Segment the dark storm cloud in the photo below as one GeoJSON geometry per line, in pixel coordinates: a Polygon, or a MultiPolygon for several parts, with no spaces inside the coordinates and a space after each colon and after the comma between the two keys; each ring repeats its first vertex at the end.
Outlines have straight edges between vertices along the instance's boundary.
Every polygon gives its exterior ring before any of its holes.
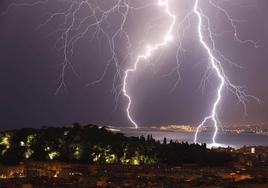
{"type": "MultiPolygon", "coordinates": [[[[80,76],[79,79],[68,69],[66,81],[68,87],[66,91],[62,90],[58,95],[54,95],[57,86],[60,73],[59,64],[62,60],[54,46],[56,37],[47,37],[47,33],[51,32],[62,20],[57,20],[36,31],[37,26],[44,21],[45,13],[49,10],[60,8],[51,4],[33,7],[12,8],[8,14],[0,17],[0,111],[1,129],[25,127],[39,127],[43,125],[64,125],[79,121],[79,122],[103,124],[107,125],[130,126],[125,114],[126,100],[121,96],[118,107],[114,112],[114,96],[111,92],[112,81],[115,70],[112,66],[102,83],[91,87],[84,87],[88,83],[97,78],[102,72],[110,52],[107,47],[107,43],[103,40],[100,46],[96,43],[90,43],[86,40],[81,40],[77,45],[72,61],[80,76]]],[[[183,43],[190,49],[194,49],[194,52],[182,54],[182,66],[181,73],[182,81],[174,91],[170,92],[177,78],[176,73],[170,77],[163,76],[176,64],[174,57],[176,49],[172,49],[172,45],[158,61],[161,61],[155,66],[141,66],[140,70],[135,77],[131,79],[129,90],[134,100],[132,108],[133,116],[140,125],[157,125],[173,123],[179,124],[184,123],[199,123],[208,112],[211,107],[211,100],[215,95],[214,87],[216,83],[212,75],[203,96],[199,87],[201,78],[206,67],[206,55],[198,49],[197,40],[195,33],[196,26],[193,24],[183,43]]],[[[219,37],[217,41],[217,46],[222,53],[242,66],[242,69],[226,65],[226,72],[232,81],[240,85],[246,85],[249,93],[253,94],[263,100],[261,105],[249,100],[248,107],[248,116],[243,118],[243,109],[231,94],[225,91],[219,118],[225,123],[258,123],[263,122],[268,125],[268,87],[267,83],[268,77],[267,71],[268,67],[268,34],[267,13],[268,4],[267,0],[259,0],[252,3],[256,7],[235,7],[235,5],[228,5],[228,9],[235,18],[247,20],[238,24],[241,37],[253,39],[259,43],[261,47],[255,50],[251,45],[240,45],[230,40],[231,36],[219,37]]],[[[140,19],[130,18],[129,29],[137,40],[143,33],[137,20],[141,20],[143,16],[151,14],[147,12],[140,15],[140,19]]],[[[226,20],[216,17],[217,13],[206,7],[210,15],[212,15],[215,26],[219,30],[226,26],[226,20]]],[[[0,6],[2,12],[8,5],[9,1],[1,1],[0,6]]],[[[180,7],[175,10],[180,17],[180,7]]],[[[189,8],[185,2],[184,8],[189,8]]]]}

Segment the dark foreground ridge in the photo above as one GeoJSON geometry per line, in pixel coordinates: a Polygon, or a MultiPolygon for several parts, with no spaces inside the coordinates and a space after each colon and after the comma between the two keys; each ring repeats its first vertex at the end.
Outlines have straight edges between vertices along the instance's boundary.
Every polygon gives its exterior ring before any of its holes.
{"type": "Polygon", "coordinates": [[[73,163],[91,164],[95,163],[100,164],[116,164],[131,165],[154,164],[167,164],[171,165],[190,164],[195,164],[207,166],[225,166],[234,160],[227,152],[207,149],[206,144],[201,145],[184,143],[176,143],[171,140],[168,144],[165,139],[163,143],[153,139],[151,135],[139,137],[127,137],[120,133],[115,133],[110,131],[105,127],[101,127],[94,125],[81,126],[77,123],[70,127],[44,127],[40,129],[24,128],[19,130],[5,131],[0,133],[0,163],[8,165],[13,165],[28,161],[37,161],[41,162],[50,161],[73,163]]]}
{"type": "Polygon", "coordinates": [[[135,187],[146,188],[191,188],[196,187],[257,188],[268,188],[268,147],[259,146],[249,147],[244,147],[239,149],[227,148],[218,148],[210,149],[206,148],[206,144],[201,145],[184,143],[178,143],[171,140],[168,144],[165,138],[162,143],[153,139],[151,135],[139,137],[127,137],[120,133],[111,132],[109,128],[92,125],[83,126],[75,124],[71,127],[44,127],[40,129],[33,129],[25,128],[20,130],[6,131],[0,133],[0,188],[49,188],[53,187],[58,188],[90,188],[103,187],[112,188],[118,187],[131,188],[135,187]]]}

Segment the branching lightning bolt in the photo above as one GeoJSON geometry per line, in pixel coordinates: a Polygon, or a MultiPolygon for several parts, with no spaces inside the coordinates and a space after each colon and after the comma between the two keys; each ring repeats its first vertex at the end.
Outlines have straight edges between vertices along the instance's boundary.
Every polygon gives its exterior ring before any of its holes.
{"type": "MultiPolygon", "coordinates": [[[[201,0],[196,0],[190,1],[192,9],[188,12],[181,22],[178,22],[176,15],[171,12],[171,0],[151,0],[149,4],[142,1],[143,5],[139,7],[132,6],[130,0],[119,0],[109,1],[110,8],[101,8],[97,0],[56,0],[52,3],[58,2],[67,4],[64,9],[58,12],[50,13],[47,19],[37,28],[40,28],[50,23],[54,19],[59,18],[63,18],[64,22],[49,35],[59,35],[56,45],[64,61],[60,64],[61,72],[59,79],[59,84],[56,90],[56,95],[62,88],[66,88],[65,78],[67,69],[70,68],[75,75],[79,76],[74,67],[71,60],[74,54],[75,46],[79,40],[86,39],[91,42],[96,39],[103,38],[108,41],[109,49],[111,53],[106,63],[104,70],[98,79],[87,85],[90,86],[101,83],[106,75],[111,64],[114,64],[116,71],[113,80],[112,91],[115,95],[116,104],[121,93],[127,100],[126,115],[135,128],[139,127],[137,122],[134,119],[131,114],[132,97],[128,90],[130,75],[136,72],[139,65],[154,55],[156,51],[167,46],[176,37],[178,45],[176,57],[177,67],[168,74],[178,73],[178,79],[174,86],[173,90],[177,87],[180,77],[179,73],[180,63],[179,64],[180,57],[179,53],[187,51],[182,45],[181,38],[183,38],[187,29],[191,28],[191,15],[197,20],[196,31],[198,42],[208,57],[208,68],[201,83],[204,92],[206,82],[212,73],[216,76],[219,83],[216,89],[216,96],[212,103],[212,108],[210,112],[198,126],[194,138],[194,142],[198,143],[198,134],[203,126],[211,120],[215,129],[212,138],[213,144],[216,144],[216,138],[219,126],[217,114],[223,97],[222,93],[225,88],[236,96],[238,100],[244,107],[246,114],[246,101],[250,98],[259,101],[259,99],[251,95],[247,94],[245,88],[234,84],[230,80],[224,72],[223,63],[228,63],[239,67],[238,65],[220,52],[216,47],[215,37],[225,33],[232,33],[233,40],[241,44],[249,44],[256,48],[259,46],[254,40],[244,40],[239,37],[238,30],[236,24],[239,20],[233,19],[231,15],[214,0],[208,0],[204,2],[208,4],[225,16],[229,22],[231,27],[231,31],[224,31],[217,33],[212,30],[210,19],[201,8],[201,0]],[[170,24],[162,38],[160,43],[151,46],[147,46],[144,52],[134,57],[132,53],[133,48],[130,37],[126,29],[127,20],[130,12],[156,6],[158,5],[168,17],[167,21],[170,24]],[[120,21],[115,31],[111,33],[105,26],[110,24],[108,19],[114,14],[118,14],[120,21]],[[125,56],[121,59],[116,47],[121,39],[125,41],[126,47],[127,45],[125,56]],[[84,8],[88,11],[87,15],[80,19],[78,15],[84,8]],[[135,62],[127,69],[121,65],[127,62],[135,62]],[[90,33],[90,37],[86,36],[90,33]],[[179,31],[182,27],[182,32],[179,31]]],[[[43,5],[50,2],[49,0],[27,1],[18,3],[14,0],[1,15],[5,15],[15,7],[29,7],[43,5]]],[[[241,5],[234,3],[233,5],[241,5]]]]}
{"type": "MultiPolygon", "coordinates": [[[[225,85],[231,92],[235,94],[238,99],[244,106],[246,111],[246,107],[245,100],[248,98],[252,98],[259,101],[259,99],[251,95],[246,94],[242,87],[232,84],[228,78],[225,74],[223,69],[221,65],[221,62],[214,54],[218,53],[226,62],[232,62],[226,58],[215,48],[215,44],[210,27],[209,18],[203,14],[201,9],[199,7],[199,0],[195,0],[194,7],[194,12],[198,19],[198,34],[199,40],[202,45],[206,51],[209,58],[209,62],[214,71],[218,78],[220,83],[217,89],[217,96],[214,102],[213,101],[213,106],[210,115],[204,118],[204,120],[198,126],[194,136],[194,143],[197,143],[197,137],[201,127],[202,127],[210,120],[212,121],[215,129],[212,137],[212,141],[213,141],[212,145],[217,145],[216,141],[216,137],[218,132],[218,128],[217,111],[220,103],[222,99],[222,92],[225,85]],[[207,20],[208,24],[207,28],[209,35],[208,37],[212,43],[212,47],[209,46],[205,40],[202,29],[204,27],[203,20],[207,20]]],[[[226,10],[215,4],[211,1],[209,1],[214,7],[223,12],[230,22],[233,29],[234,37],[235,41],[243,44],[248,43],[253,44],[256,48],[258,47],[257,43],[251,40],[241,40],[238,36],[237,28],[233,20],[226,10]]]]}
{"type": "Polygon", "coordinates": [[[214,145],[216,143],[215,139],[218,131],[218,127],[217,123],[216,114],[217,108],[221,100],[222,96],[221,97],[222,90],[225,84],[225,80],[218,65],[216,63],[217,60],[216,59],[213,55],[212,51],[211,50],[204,40],[202,32],[202,16],[199,10],[198,11],[198,6],[199,0],[196,0],[194,6],[194,11],[198,18],[198,34],[200,41],[200,42],[207,52],[208,56],[209,56],[209,60],[218,77],[220,80],[220,84],[217,91],[217,97],[213,105],[212,111],[210,115],[203,120],[201,124],[197,127],[197,130],[195,134],[194,142],[196,143],[197,141],[197,137],[199,129],[209,120],[211,119],[213,121],[215,129],[212,140],[214,145]]]}
{"type": "Polygon", "coordinates": [[[132,102],[130,94],[128,94],[127,89],[127,81],[130,73],[135,72],[137,69],[138,65],[142,60],[146,60],[151,57],[152,53],[162,47],[165,46],[173,39],[172,34],[176,21],[176,16],[172,14],[169,8],[169,5],[168,0],[159,0],[158,3],[159,6],[163,7],[163,8],[166,13],[170,18],[172,22],[170,26],[167,31],[166,35],[163,38],[163,42],[155,45],[151,47],[152,46],[147,46],[146,52],[143,54],[138,56],[135,62],[133,67],[128,69],[125,71],[125,75],[123,81],[123,92],[124,96],[128,99],[128,104],[126,110],[127,115],[132,124],[136,127],[134,128],[138,128],[138,125],[132,117],[130,111],[130,109],[132,102]]]}

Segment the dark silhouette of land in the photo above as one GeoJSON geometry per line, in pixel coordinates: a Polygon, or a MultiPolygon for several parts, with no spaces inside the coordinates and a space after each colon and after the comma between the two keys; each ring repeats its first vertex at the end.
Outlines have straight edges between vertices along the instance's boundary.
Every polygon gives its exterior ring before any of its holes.
{"type": "Polygon", "coordinates": [[[6,131],[0,132],[0,163],[8,165],[12,165],[27,161],[53,161],[71,163],[75,163],[90,164],[94,163],[99,164],[120,164],[131,165],[154,164],[159,164],[178,165],[187,163],[208,166],[226,166],[234,159],[226,152],[207,149],[206,144],[189,144],[186,142],[178,143],[171,140],[168,144],[165,138],[162,144],[153,138],[152,135],[137,137],[127,137],[120,133],[115,133],[110,131],[105,127],[101,127],[94,125],[82,126],[76,122],[72,127],[43,127],[40,129],[25,128],[18,130],[6,131]]]}
{"type": "Polygon", "coordinates": [[[60,188],[71,187],[151,187],[167,188],[176,187],[183,187],[187,188],[198,187],[235,187],[239,188],[255,187],[260,188],[268,186],[268,147],[260,146],[256,147],[250,146],[237,149],[231,148],[216,148],[210,149],[206,147],[206,144],[190,144],[186,142],[179,143],[175,141],[165,139],[161,142],[155,139],[150,135],[138,137],[127,137],[118,132],[110,131],[110,128],[93,125],[82,126],[76,122],[72,127],[43,127],[39,129],[25,128],[17,130],[4,131],[0,132],[0,187],[14,187],[18,188],[25,187],[34,188],[56,187],[60,188]]]}

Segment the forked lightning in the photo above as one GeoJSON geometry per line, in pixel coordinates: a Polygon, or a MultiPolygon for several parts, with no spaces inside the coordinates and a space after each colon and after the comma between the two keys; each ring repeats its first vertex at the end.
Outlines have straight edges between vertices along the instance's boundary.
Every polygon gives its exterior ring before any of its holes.
{"type": "MultiPolygon", "coordinates": [[[[71,59],[74,53],[75,46],[79,40],[87,38],[89,33],[91,34],[90,41],[101,37],[107,40],[111,54],[109,58],[102,74],[96,81],[90,83],[89,85],[101,83],[108,71],[110,65],[114,64],[116,71],[114,77],[112,90],[115,94],[116,104],[121,93],[127,100],[126,115],[135,128],[140,127],[134,119],[131,112],[132,98],[128,90],[129,87],[128,82],[138,69],[139,64],[148,62],[155,53],[167,47],[171,42],[178,43],[178,48],[176,58],[177,63],[176,72],[179,70],[179,54],[182,49],[181,38],[183,38],[185,32],[185,28],[195,28],[196,37],[199,44],[207,55],[208,59],[207,63],[210,72],[217,77],[216,97],[211,101],[212,107],[209,113],[198,126],[194,138],[194,142],[198,144],[198,134],[207,123],[212,122],[214,127],[214,132],[212,138],[212,143],[216,145],[216,138],[218,131],[219,123],[217,114],[223,97],[222,93],[225,88],[236,96],[238,100],[244,107],[246,112],[246,100],[249,98],[259,101],[259,99],[246,93],[245,88],[233,84],[225,73],[222,64],[227,63],[236,64],[219,51],[215,46],[217,36],[212,29],[210,18],[202,8],[201,3],[209,5],[219,12],[229,21],[232,31],[224,31],[221,33],[230,32],[233,36],[233,40],[241,44],[251,45],[257,49],[258,45],[254,40],[244,40],[239,37],[239,32],[236,24],[237,20],[233,19],[226,9],[221,6],[217,0],[209,0],[203,1],[197,0],[187,1],[192,7],[181,22],[171,7],[179,2],[175,0],[161,0],[141,1],[141,6],[134,6],[130,0],[119,0],[109,1],[110,8],[101,8],[97,0],[69,0],[64,1],[56,0],[51,1],[47,0],[31,1],[24,0],[19,2],[15,1],[8,6],[6,10],[1,16],[5,15],[15,7],[27,7],[40,6],[51,2],[58,3],[64,3],[67,8],[59,12],[50,13],[44,23],[40,24],[39,28],[43,27],[50,23],[53,19],[62,18],[65,20],[52,34],[60,35],[56,45],[58,45],[63,58],[61,65],[61,72],[59,81],[59,85],[56,91],[57,94],[62,88],[66,88],[65,78],[67,68],[70,68],[78,76],[72,64],[71,59]],[[170,23],[160,41],[162,42],[152,45],[144,46],[143,52],[135,57],[133,63],[129,66],[133,47],[126,26],[131,11],[136,11],[156,7],[159,6],[161,11],[166,14],[166,22],[170,23]],[[120,20],[119,25],[115,26],[116,30],[112,33],[108,31],[106,26],[109,18],[115,14],[117,14],[120,20]],[[122,38],[127,45],[127,52],[125,58],[120,58],[116,48],[122,38]],[[78,16],[80,12],[87,10],[88,14],[82,18],[78,16]],[[127,63],[130,68],[126,68],[121,66],[127,63]],[[179,29],[183,28],[181,33],[179,29]]],[[[205,81],[209,78],[206,74],[202,84],[203,88],[205,81]]],[[[176,81],[175,87],[178,85],[176,81]]]]}

